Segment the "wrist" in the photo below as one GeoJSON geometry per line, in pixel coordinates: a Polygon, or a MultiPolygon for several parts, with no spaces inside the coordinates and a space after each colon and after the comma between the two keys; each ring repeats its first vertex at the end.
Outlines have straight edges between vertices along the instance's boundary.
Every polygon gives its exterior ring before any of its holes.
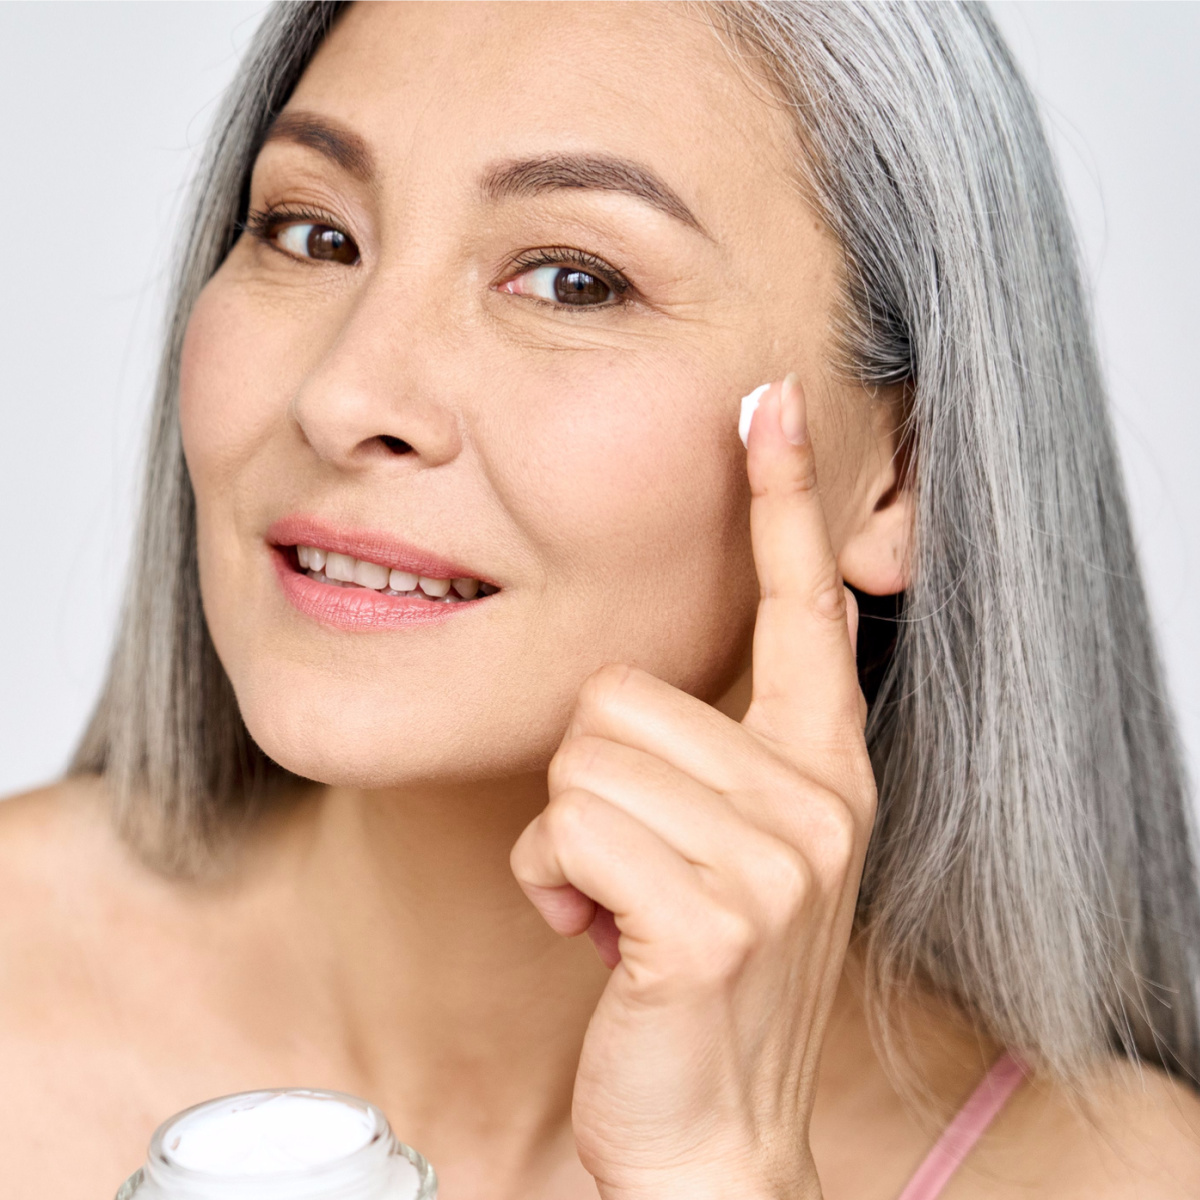
{"type": "Polygon", "coordinates": [[[600,1200],[823,1200],[820,1187],[815,1183],[788,1188],[777,1185],[767,1188],[748,1188],[735,1178],[717,1182],[710,1181],[699,1186],[692,1182],[667,1183],[654,1189],[611,1189],[597,1184],[600,1200]]]}
{"type": "Polygon", "coordinates": [[[753,1178],[744,1168],[715,1165],[711,1167],[692,1167],[686,1170],[658,1172],[652,1180],[624,1180],[619,1184],[608,1184],[596,1180],[600,1200],[822,1200],[822,1191],[815,1172],[797,1172],[794,1177],[779,1179],[753,1178]]]}

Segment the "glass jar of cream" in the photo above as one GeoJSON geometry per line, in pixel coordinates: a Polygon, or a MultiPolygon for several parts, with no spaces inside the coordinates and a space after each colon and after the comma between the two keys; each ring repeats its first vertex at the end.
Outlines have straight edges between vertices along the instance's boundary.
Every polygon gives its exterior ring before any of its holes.
{"type": "Polygon", "coordinates": [[[431,1166],[418,1152],[396,1140],[382,1111],[365,1101],[339,1092],[302,1089],[276,1089],[243,1093],[207,1101],[167,1119],[152,1136],[146,1163],[119,1190],[115,1200],[435,1200],[438,1184],[431,1166]]]}

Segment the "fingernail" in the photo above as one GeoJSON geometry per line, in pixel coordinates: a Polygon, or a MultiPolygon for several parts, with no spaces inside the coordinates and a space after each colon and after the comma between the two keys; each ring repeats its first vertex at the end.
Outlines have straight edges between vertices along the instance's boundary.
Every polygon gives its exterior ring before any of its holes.
{"type": "Polygon", "coordinates": [[[780,419],[781,429],[787,441],[794,445],[801,445],[807,438],[806,414],[803,394],[797,373],[791,372],[785,377],[782,388],[780,406],[780,419]]]}
{"type": "Polygon", "coordinates": [[[769,383],[758,386],[750,393],[742,398],[738,426],[738,433],[744,446],[748,446],[748,439],[750,427],[754,414],[758,407],[762,397],[770,387],[769,383]]]}

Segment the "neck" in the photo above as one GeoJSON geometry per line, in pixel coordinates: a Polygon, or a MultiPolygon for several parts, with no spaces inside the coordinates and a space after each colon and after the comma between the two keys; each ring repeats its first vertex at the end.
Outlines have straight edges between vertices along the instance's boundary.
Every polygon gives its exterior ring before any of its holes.
{"type": "Polygon", "coordinates": [[[401,1136],[438,1158],[463,1153],[463,1142],[534,1159],[568,1133],[574,1073],[587,1023],[608,977],[587,938],[565,941],[550,931],[516,885],[508,855],[522,828],[546,805],[545,774],[488,786],[368,792],[334,788],[315,789],[297,804],[269,818],[247,847],[242,876],[255,882],[256,905],[265,902],[299,988],[294,1017],[336,1063],[350,1049],[351,1059],[339,1073],[392,1114],[401,1136]],[[455,1149],[439,1145],[453,1130],[455,1149]]]}

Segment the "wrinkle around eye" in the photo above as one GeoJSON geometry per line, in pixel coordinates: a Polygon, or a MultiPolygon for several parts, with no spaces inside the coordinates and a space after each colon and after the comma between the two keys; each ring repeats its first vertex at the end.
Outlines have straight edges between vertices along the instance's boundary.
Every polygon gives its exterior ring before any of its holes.
{"type": "MultiPolygon", "coordinates": [[[[489,323],[512,344],[534,353],[636,354],[643,353],[660,354],[663,348],[679,344],[681,329],[655,311],[647,310],[640,314],[630,314],[628,309],[618,306],[604,306],[620,316],[613,321],[591,320],[559,316],[557,306],[536,301],[520,303],[521,312],[503,311],[503,304],[491,310],[489,323]]],[[[688,333],[688,341],[695,336],[688,333]]]]}
{"type": "Polygon", "coordinates": [[[678,299],[659,300],[653,293],[646,297],[638,283],[633,285],[638,294],[623,303],[572,307],[530,297],[503,293],[494,285],[489,288],[485,309],[489,323],[523,347],[554,353],[565,351],[634,351],[683,339],[689,342],[727,335],[730,325],[738,323],[738,305],[728,303],[713,282],[700,289],[696,279],[685,284],[691,295],[678,299]]]}

